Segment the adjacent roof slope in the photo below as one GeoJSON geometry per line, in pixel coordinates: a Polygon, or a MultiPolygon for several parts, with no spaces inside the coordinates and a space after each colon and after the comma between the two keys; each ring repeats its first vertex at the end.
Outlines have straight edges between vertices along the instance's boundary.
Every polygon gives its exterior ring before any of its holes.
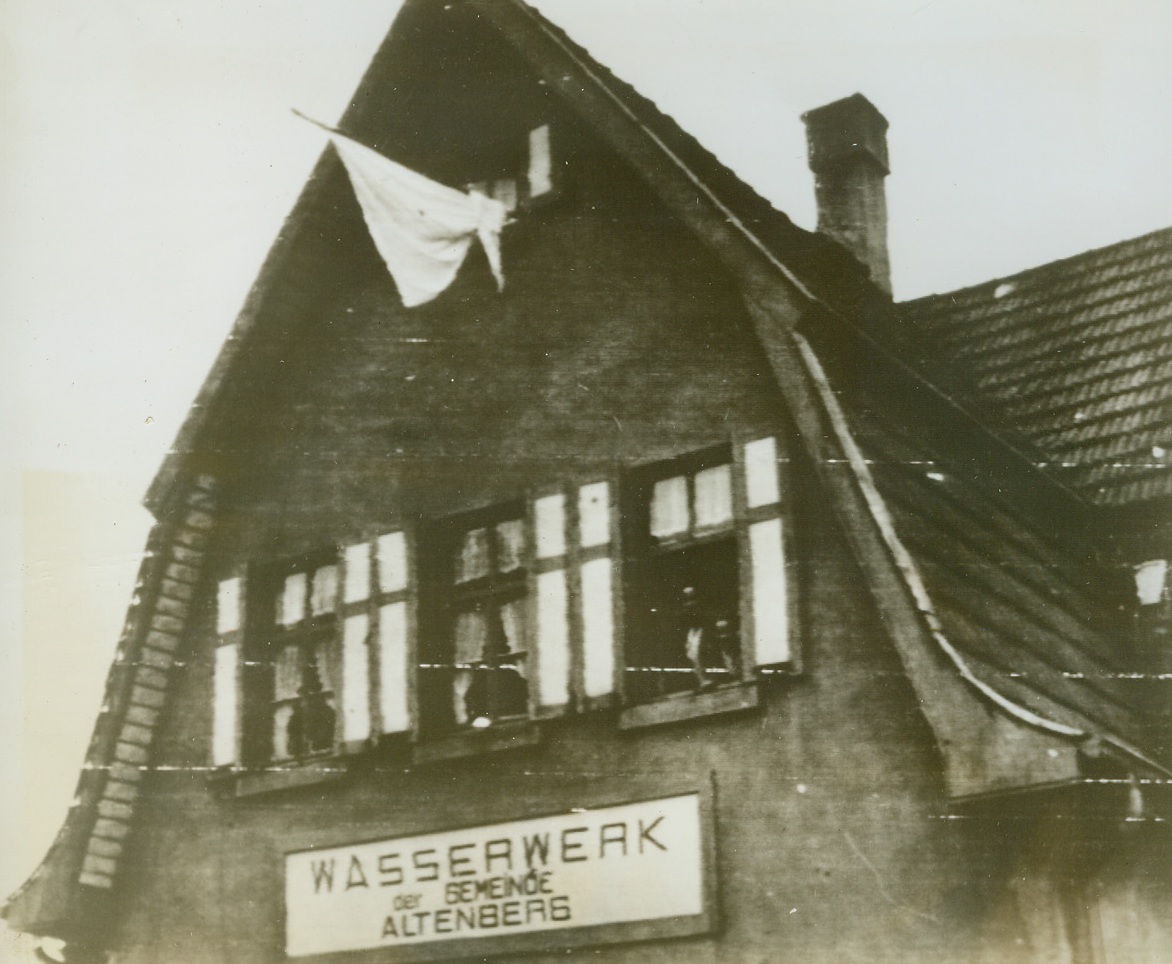
{"type": "Polygon", "coordinates": [[[840,409],[853,471],[874,493],[869,509],[940,651],[970,685],[1003,710],[1046,731],[1077,738],[1097,736],[1168,771],[1172,758],[1157,710],[1170,683],[1141,672],[1128,621],[1120,613],[1130,594],[1127,575],[1104,558],[1094,510],[1043,472],[1022,469],[1016,450],[968,427],[969,414],[875,343],[869,333],[843,318],[835,327],[818,317],[802,327],[817,355],[810,367],[825,371],[827,409],[840,409]]]}
{"type": "Polygon", "coordinates": [[[851,428],[870,464],[871,473],[893,519],[899,537],[915,561],[946,637],[980,681],[1041,717],[1084,732],[1090,727],[1119,735],[1136,747],[1151,746],[1159,756],[1156,722],[1144,712],[1147,681],[1128,670],[1130,641],[1110,603],[1117,597],[1108,572],[1096,564],[1092,548],[1064,528],[1046,531],[1011,501],[963,478],[948,465],[936,461],[934,451],[911,426],[884,419],[857,401],[848,408],[851,428]]]}
{"type": "Polygon", "coordinates": [[[1117,506],[1172,495],[1172,228],[965,289],[898,304],[893,312],[904,337],[919,341],[920,350],[966,374],[961,391],[996,404],[1004,424],[1034,445],[1045,468],[1092,503],[1117,506]]]}

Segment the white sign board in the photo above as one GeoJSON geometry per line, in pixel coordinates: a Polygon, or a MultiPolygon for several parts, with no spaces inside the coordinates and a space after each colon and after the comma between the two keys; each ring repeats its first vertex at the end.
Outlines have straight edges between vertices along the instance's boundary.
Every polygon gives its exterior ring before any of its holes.
{"type": "Polygon", "coordinates": [[[700,915],[703,910],[703,846],[699,795],[684,795],[463,829],[287,854],[285,868],[286,950],[289,957],[511,935],[700,915]]]}

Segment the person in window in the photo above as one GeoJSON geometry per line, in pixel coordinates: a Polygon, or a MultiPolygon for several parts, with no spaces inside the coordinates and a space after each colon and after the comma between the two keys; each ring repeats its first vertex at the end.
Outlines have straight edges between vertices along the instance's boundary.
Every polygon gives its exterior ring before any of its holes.
{"type": "Polygon", "coordinates": [[[481,664],[472,674],[472,679],[464,694],[464,718],[477,728],[483,728],[500,718],[525,715],[528,710],[528,686],[521,672],[521,661],[523,654],[514,650],[505,629],[500,609],[491,605],[485,614],[487,632],[481,664]]]}
{"type": "Polygon", "coordinates": [[[485,728],[497,719],[526,715],[528,707],[528,687],[519,670],[519,654],[509,653],[498,664],[484,667],[476,672],[465,696],[465,709],[467,717],[474,728],[485,728]]]}
{"type": "Polygon", "coordinates": [[[297,701],[287,724],[287,744],[290,754],[295,757],[332,749],[336,722],[336,712],[329,704],[316,668],[311,665],[305,667],[297,701]]]}
{"type": "Polygon", "coordinates": [[[709,688],[721,682],[737,678],[738,660],[736,635],[733,631],[731,620],[723,613],[704,603],[696,586],[686,585],[681,592],[680,606],[684,638],[684,651],[695,678],[697,688],[709,688]]]}

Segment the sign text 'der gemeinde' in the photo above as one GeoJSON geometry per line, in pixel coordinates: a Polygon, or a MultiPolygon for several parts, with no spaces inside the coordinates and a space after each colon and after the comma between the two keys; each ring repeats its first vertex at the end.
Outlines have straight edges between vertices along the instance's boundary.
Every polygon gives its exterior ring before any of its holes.
{"type": "Polygon", "coordinates": [[[685,795],[443,832],[292,853],[286,856],[286,951],[290,957],[427,942],[504,937],[513,934],[693,916],[703,911],[703,847],[699,795],[685,795]]]}

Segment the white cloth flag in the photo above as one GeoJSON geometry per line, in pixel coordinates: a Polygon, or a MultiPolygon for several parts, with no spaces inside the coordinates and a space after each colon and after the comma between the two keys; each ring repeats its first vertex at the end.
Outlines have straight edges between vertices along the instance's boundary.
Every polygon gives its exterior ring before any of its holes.
{"type": "Polygon", "coordinates": [[[405,306],[412,307],[431,301],[452,283],[468,252],[473,237],[479,237],[500,290],[505,287],[500,258],[500,234],[506,218],[506,208],[500,202],[476,192],[465,193],[436,182],[389,159],[355,141],[335,133],[330,137],[347,171],[372,238],[396,284],[405,306]]]}

